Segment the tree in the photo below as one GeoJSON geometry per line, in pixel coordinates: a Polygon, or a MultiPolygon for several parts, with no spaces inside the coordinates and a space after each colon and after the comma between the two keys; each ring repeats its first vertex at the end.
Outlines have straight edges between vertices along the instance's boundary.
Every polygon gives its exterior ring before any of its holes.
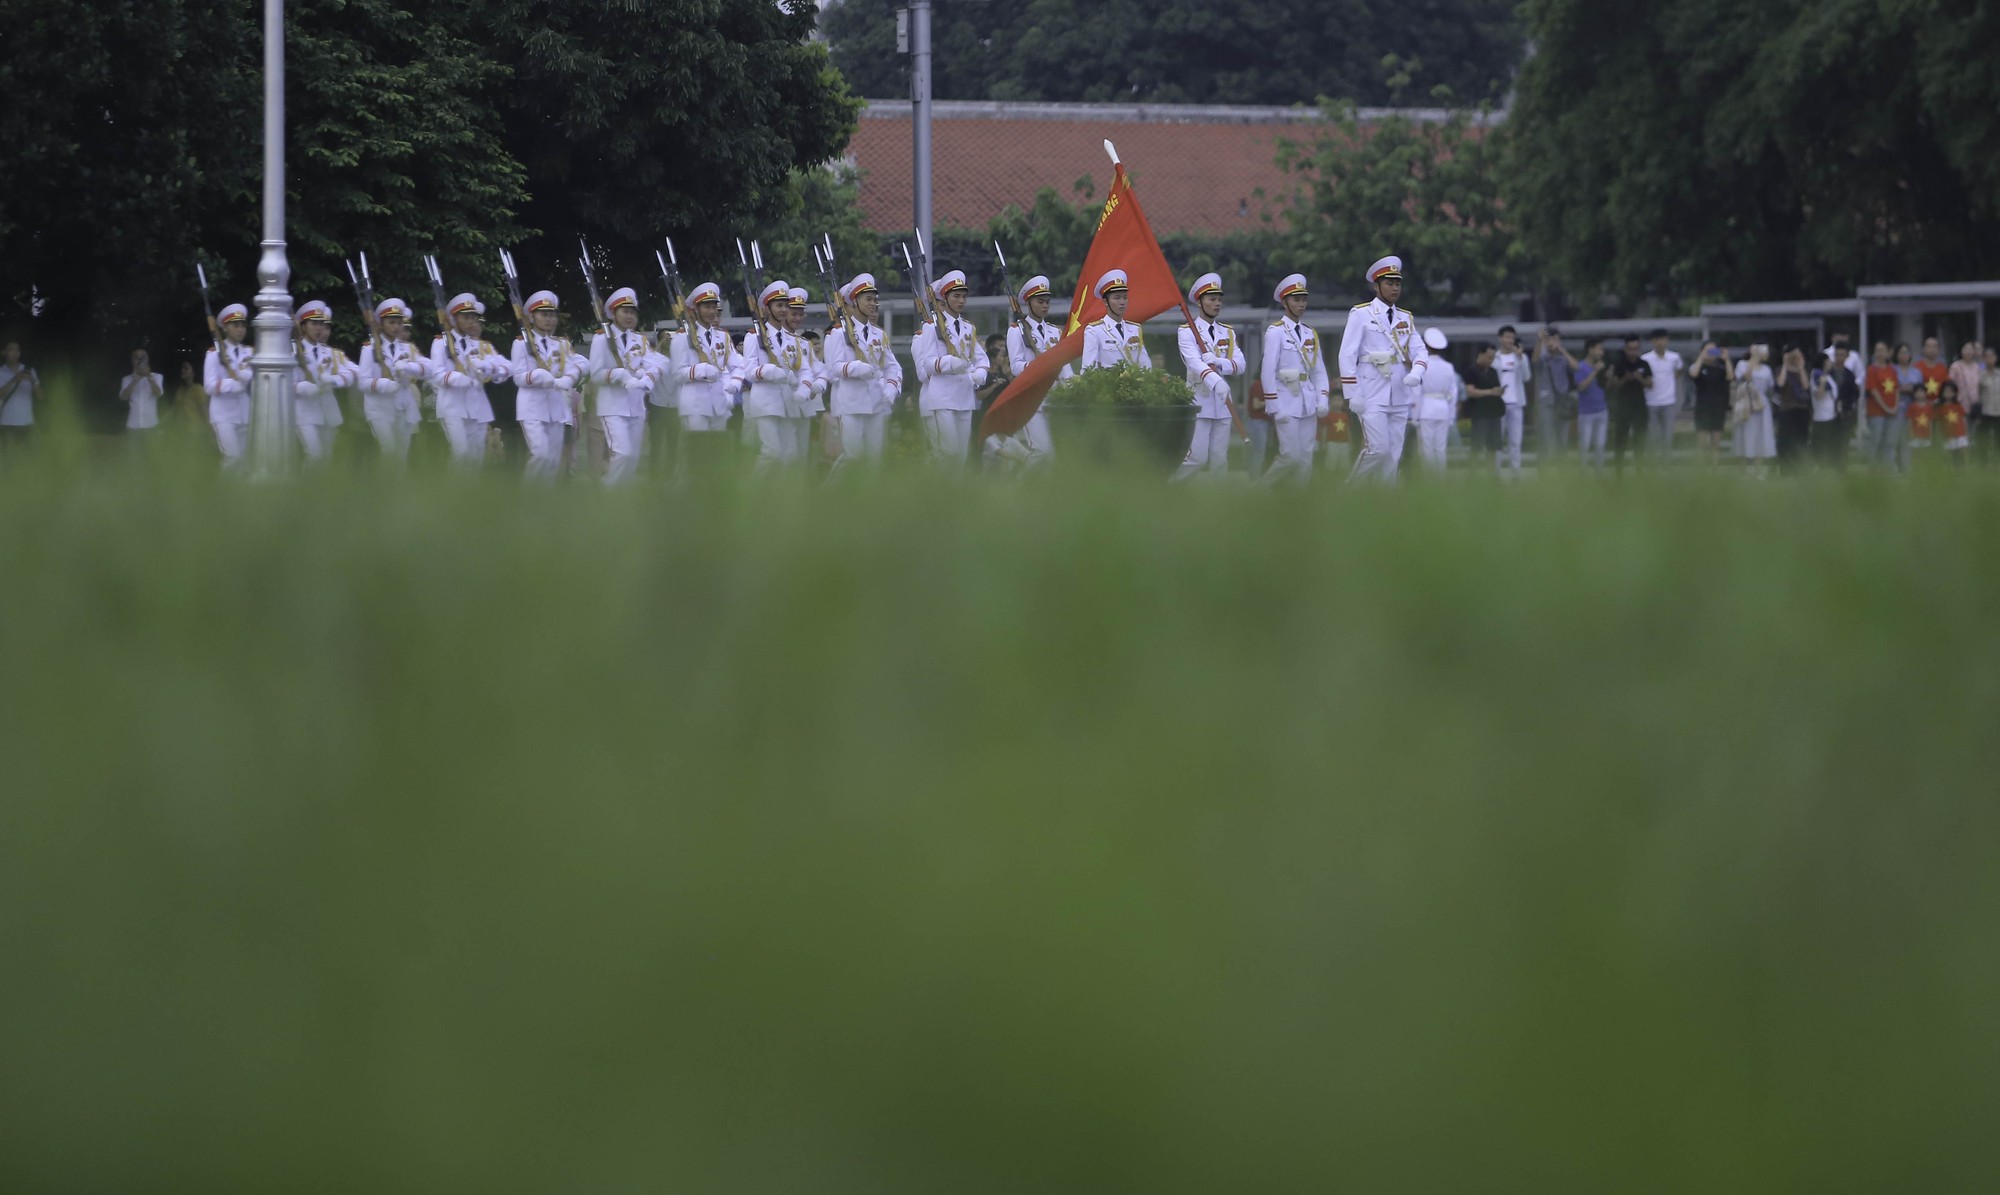
{"type": "MultiPolygon", "coordinates": [[[[1037,0],[1007,5],[940,0],[933,8],[934,94],[941,99],[1082,102],[1219,103],[1289,105],[1337,95],[1377,105],[1398,99],[1378,66],[1390,54],[1420,54],[1430,78],[1470,103],[1502,96],[1523,45],[1512,16],[1513,0],[1456,0],[1388,13],[1362,0],[1249,0],[1225,6],[1198,0],[1037,0]]],[[[907,0],[841,0],[827,9],[822,22],[838,66],[858,93],[877,99],[908,95],[908,58],[894,52],[895,13],[907,0]]]]}
{"type": "Polygon", "coordinates": [[[1530,0],[1521,10],[1538,51],[1523,69],[1509,123],[1508,200],[1543,279],[1584,300],[1611,289],[1627,302],[1647,296],[1682,302],[1713,294],[1749,299],[1849,292],[1859,282],[1988,274],[2000,264],[2000,165],[1989,148],[2000,134],[2000,79],[1968,64],[1964,49],[2000,36],[2000,11],[1968,0],[1846,0],[1803,6],[1784,0],[1686,0],[1637,6],[1615,38],[1604,36],[1600,9],[1572,0],[1530,0]]]}
{"type": "Polygon", "coordinates": [[[1522,251],[1500,205],[1497,165],[1502,153],[1485,122],[1461,110],[1436,123],[1395,116],[1363,125],[1353,106],[1328,104],[1327,123],[1302,140],[1281,139],[1280,163],[1300,181],[1284,216],[1292,234],[1286,246],[1305,273],[1340,293],[1366,294],[1363,275],[1369,263],[1391,252],[1404,260],[1406,297],[1411,306],[1434,312],[1482,308],[1519,284],[1522,251]]]}

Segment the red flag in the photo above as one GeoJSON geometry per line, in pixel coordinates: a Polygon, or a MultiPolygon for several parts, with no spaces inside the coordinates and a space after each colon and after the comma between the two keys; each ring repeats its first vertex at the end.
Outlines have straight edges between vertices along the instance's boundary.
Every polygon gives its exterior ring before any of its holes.
{"type": "Polygon", "coordinates": [[[1092,288],[1104,273],[1115,268],[1127,272],[1129,304],[1125,319],[1137,324],[1181,304],[1180,288],[1121,164],[1117,165],[1107,200],[1083,266],[1063,338],[1041,354],[1009,384],[985,414],[979,436],[1008,435],[1025,426],[1046,397],[1064,365],[1080,358],[1085,327],[1106,315],[1107,308],[1092,288]]]}

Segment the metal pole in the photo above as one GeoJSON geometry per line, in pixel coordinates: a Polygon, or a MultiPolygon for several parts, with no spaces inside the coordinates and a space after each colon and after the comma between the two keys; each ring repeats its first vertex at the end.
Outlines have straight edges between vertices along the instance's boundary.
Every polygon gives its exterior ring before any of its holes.
{"type": "Polygon", "coordinates": [[[914,226],[924,245],[933,244],[932,173],[932,146],[931,5],[930,0],[913,0],[910,8],[912,31],[913,170],[914,226]]]}
{"type": "Polygon", "coordinates": [[[293,343],[292,299],[288,292],[289,270],[285,238],[284,105],[284,0],[264,0],[265,52],[263,223],[262,251],[257,271],[260,288],[255,297],[255,346],[252,362],[251,474],[255,478],[272,479],[291,472],[295,421],[295,363],[293,343]]]}

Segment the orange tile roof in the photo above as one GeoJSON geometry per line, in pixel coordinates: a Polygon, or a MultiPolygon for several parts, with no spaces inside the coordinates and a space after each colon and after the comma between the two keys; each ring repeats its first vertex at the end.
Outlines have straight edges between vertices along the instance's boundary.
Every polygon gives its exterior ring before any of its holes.
{"type": "MultiPolygon", "coordinates": [[[[1026,208],[1044,186],[1072,199],[1075,180],[1088,175],[1101,199],[1113,173],[1102,142],[1114,141],[1157,232],[1213,235],[1261,229],[1263,214],[1277,212],[1292,183],[1276,164],[1279,137],[1302,138],[1315,118],[1306,110],[1064,105],[936,104],[933,113],[933,206],[936,225],[980,228],[1010,205],[1026,208]]],[[[911,227],[912,131],[908,103],[871,102],[850,144],[849,155],[863,173],[859,201],[868,227],[885,233],[911,227]]]]}

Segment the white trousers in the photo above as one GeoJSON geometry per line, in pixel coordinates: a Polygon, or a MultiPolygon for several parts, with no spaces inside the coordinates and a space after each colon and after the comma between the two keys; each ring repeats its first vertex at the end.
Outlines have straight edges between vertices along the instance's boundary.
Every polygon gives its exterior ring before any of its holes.
{"type": "Polygon", "coordinates": [[[882,458],[888,415],[881,413],[859,415],[842,415],[838,417],[841,453],[832,466],[828,479],[857,465],[877,466],[882,458]]]}
{"type": "Polygon", "coordinates": [[[613,486],[627,482],[636,472],[644,442],[645,415],[603,415],[598,418],[603,425],[608,458],[604,481],[607,486],[613,486]]]}
{"type": "Polygon", "coordinates": [[[1496,455],[1496,468],[1510,468],[1516,474],[1520,474],[1525,408],[1518,404],[1510,404],[1505,407],[1502,425],[1502,447],[1496,455]]]}
{"type": "Polygon", "coordinates": [[[970,444],[972,421],[975,412],[970,410],[942,410],[929,413],[924,416],[932,463],[950,471],[964,468],[970,444]]]}
{"type": "Polygon", "coordinates": [[[1425,469],[1443,472],[1447,467],[1449,437],[1453,421],[1447,419],[1418,420],[1418,443],[1419,459],[1425,469]]]}
{"type": "Polygon", "coordinates": [[[405,411],[398,410],[387,416],[372,415],[368,417],[368,423],[384,455],[393,459],[398,463],[406,463],[414,429],[405,411]]]}
{"type": "Polygon", "coordinates": [[[683,431],[696,433],[719,432],[726,430],[729,415],[707,415],[682,413],[683,431]]]}
{"type": "Polygon", "coordinates": [[[524,475],[539,480],[553,480],[561,471],[566,424],[557,421],[523,420],[521,425],[529,453],[524,475]]]}
{"type": "Polygon", "coordinates": [[[1382,402],[1371,402],[1362,410],[1354,412],[1363,432],[1363,449],[1353,466],[1349,479],[1356,482],[1376,478],[1391,482],[1396,480],[1406,435],[1410,412],[1407,406],[1392,407],[1382,402]]]}
{"type": "Polygon", "coordinates": [[[1310,480],[1318,426],[1318,418],[1277,415],[1273,419],[1278,441],[1277,455],[1260,480],[1260,484],[1273,485],[1289,482],[1304,485],[1310,480]]]}
{"type": "Polygon", "coordinates": [[[335,434],[335,428],[324,424],[298,423],[296,428],[307,462],[322,462],[329,459],[335,434]]]}
{"type": "Polygon", "coordinates": [[[212,424],[225,469],[240,468],[244,463],[247,446],[248,424],[223,422],[212,424]]]}
{"type": "Polygon", "coordinates": [[[1228,457],[1231,426],[1230,420],[1198,417],[1195,421],[1189,450],[1182,464],[1171,477],[1170,481],[1181,482],[1207,472],[1212,479],[1226,474],[1228,467],[1228,457]]]}
{"type": "Polygon", "coordinates": [[[449,444],[453,463],[456,467],[476,469],[482,465],[485,457],[488,422],[470,417],[452,415],[439,418],[449,444]]]}
{"type": "Polygon", "coordinates": [[[745,421],[747,434],[754,436],[758,449],[754,470],[761,474],[784,468],[803,458],[803,448],[798,448],[794,428],[795,418],[779,415],[749,417],[745,421]]]}

